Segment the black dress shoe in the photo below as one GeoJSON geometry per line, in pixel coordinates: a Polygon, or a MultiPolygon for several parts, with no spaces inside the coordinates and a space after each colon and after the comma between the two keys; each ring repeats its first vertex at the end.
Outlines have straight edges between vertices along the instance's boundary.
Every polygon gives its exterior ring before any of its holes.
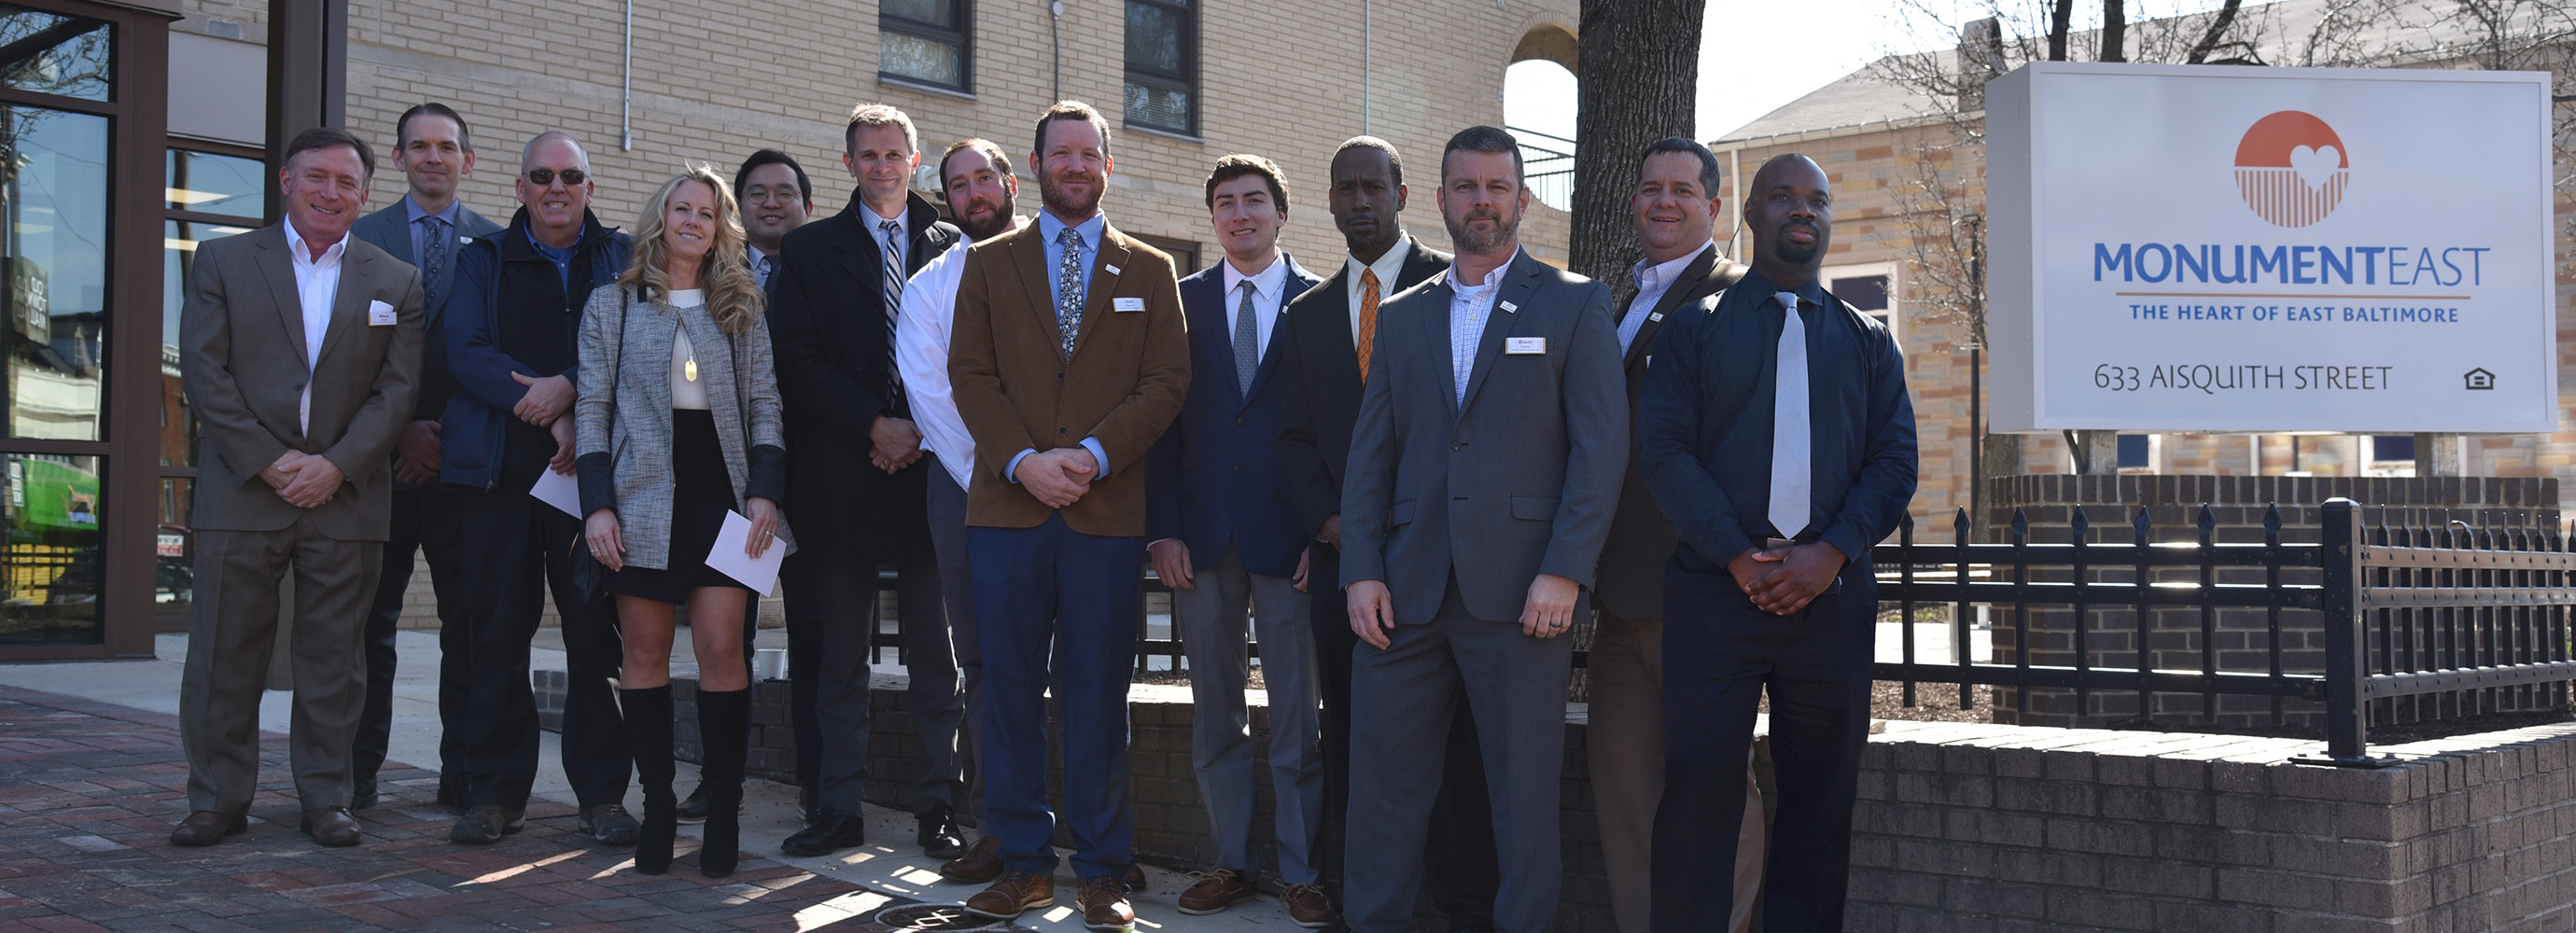
{"type": "Polygon", "coordinates": [[[808,857],[828,855],[842,849],[864,844],[864,819],[856,813],[845,814],[825,805],[815,815],[815,819],[802,830],[784,840],[781,847],[783,852],[792,856],[808,857]]]}
{"type": "Polygon", "coordinates": [[[701,824],[706,821],[708,814],[708,792],[703,780],[676,808],[677,822],[683,824],[701,824]]]}
{"type": "Polygon", "coordinates": [[[577,820],[578,829],[601,845],[621,847],[635,845],[640,835],[640,824],[619,804],[611,803],[581,808],[577,820]]]}
{"type": "Polygon", "coordinates": [[[505,807],[495,804],[482,804],[473,807],[451,826],[451,841],[456,843],[475,844],[486,844],[499,841],[504,835],[520,830],[524,812],[523,808],[505,807]]]}
{"type": "Polygon", "coordinates": [[[169,838],[173,846],[198,847],[214,845],[227,837],[245,832],[247,825],[245,816],[220,814],[213,811],[195,811],[175,826],[169,838]]]}
{"type": "Polygon", "coordinates": [[[965,854],[966,848],[953,809],[946,805],[936,805],[919,815],[916,841],[928,856],[944,860],[953,859],[965,854]]]}

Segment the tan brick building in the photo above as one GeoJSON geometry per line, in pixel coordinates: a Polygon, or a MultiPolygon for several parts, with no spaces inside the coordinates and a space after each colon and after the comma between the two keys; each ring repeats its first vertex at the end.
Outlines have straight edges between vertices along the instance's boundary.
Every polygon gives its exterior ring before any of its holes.
{"type": "MultiPolygon", "coordinates": [[[[1962,134],[1982,129],[1977,102],[1932,96],[1955,91],[1961,62],[1983,57],[1946,50],[1882,59],[1711,142],[1727,169],[1729,207],[1743,203],[1735,185],[1765,160],[1782,153],[1803,152],[1823,165],[1835,189],[1837,225],[1825,272],[1829,287],[1865,309],[1876,295],[1905,352],[1920,434],[1921,478],[1913,514],[1947,529],[1952,510],[1971,505],[1970,326],[1954,288],[1962,252],[1941,244],[1955,220],[1984,211],[1983,146],[1962,143],[1962,134]]],[[[2232,52],[2262,64],[2445,68],[2477,68],[2497,52],[2423,4],[2420,12],[2355,25],[2328,21],[2340,6],[2321,0],[2291,0],[2247,9],[2231,36],[2242,43],[2232,52]],[[2308,59],[2319,47],[2341,49],[2336,58],[2308,59]]],[[[2162,434],[2128,438],[2121,472],[2221,475],[2415,475],[2414,439],[2340,435],[2162,434]]],[[[2576,336],[2576,256],[2570,256],[2569,224],[2562,221],[2557,245],[2561,428],[2556,434],[2473,436],[2465,439],[2464,475],[2576,479],[2576,358],[2567,350],[2576,336]]],[[[2019,470],[1989,466],[1989,474],[2073,472],[2067,446],[2058,435],[2027,436],[2019,470]]],[[[2196,36],[2204,19],[2198,16],[2132,25],[2133,50],[2196,36]]],[[[2576,219],[2576,201],[2567,184],[2576,169],[2565,134],[2572,108],[2561,101],[2555,215],[2576,219]]],[[[2563,43],[2511,49],[2527,67],[2569,60],[2563,43]]],[[[1732,220],[1719,224],[1721,240],[1738,233],[1732,220]]],[[[2007,59],[2012,66],[2028,59],[2026,47],[2007,59]]]]}

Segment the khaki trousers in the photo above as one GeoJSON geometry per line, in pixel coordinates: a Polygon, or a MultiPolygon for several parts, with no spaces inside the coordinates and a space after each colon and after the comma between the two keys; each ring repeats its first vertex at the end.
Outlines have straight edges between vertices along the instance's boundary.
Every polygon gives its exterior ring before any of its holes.
{"type": "MultiPolygon", "coordinates": [[[[1662,713],[1661,619],[1632,619],[1610,615],[1601,612],[1587,663],[1591,695],[1587,743],[1596,814],[1614,918],[1621,933],[1646,933],[1650,924],[1651,851],[1656,811],[1664,791],[1664,747],[1662,713]]],[[[1748,933],[1753,906],[1760,892],[1766,840],[1763,803],[1748,760],[1745,813],[1737,845],[1733,908],[1729,920],[1730,933],[1748,933]]]]}

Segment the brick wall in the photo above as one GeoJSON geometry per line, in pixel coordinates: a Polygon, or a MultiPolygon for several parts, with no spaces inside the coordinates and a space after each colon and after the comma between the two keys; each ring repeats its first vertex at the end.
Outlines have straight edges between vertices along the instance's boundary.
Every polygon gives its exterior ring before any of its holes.
{"type": "MultiPolygon", "coordinates": [[[[2362,503],[2364,526],[2439,527],[2456,518],[2476,528],[2558,529],[2560,520],[2558,483],[2552,479],[2054,475],[2000,478],[1990,486],[1992,541],[2006,541],[2016,512],[2027,518],[2031,544],[2069,542],[2073,517],[2080,511],[2089,523],[2088,544],[2125,546],[2137,540],[2132,521],[2142,508],[2150,517],[2152,542],[2197,542],[2203,506],[2214,520],[2212,539],[2218,543],[2259,544],[2265,540],[2267,512],[2277,503],[2286,545],[2317,542],[2324,501],[2339,496],[2362,503]]],[[[2257,731],[2273,727],[2270,698],[2220,695],[2211,720],[2201,693],[2159,693],[2144,711],[2134,690],[2095,690],[2085,702],[2068,690],[2032,689],[2026,701],[2014,688],[1995,688],[1995,719],[2027,725],[2102,726],[2148,719],[2166,727],[2257,731]]],[[[2073,667],[2076,614],[2072,605],[1996,606],[1991,633],[1995,664],[2013,664],[2026,623],[2030,664],[2073,667]]],[[[2211,612],[2218,671],[2267,672],[2273,614],[2262,608],[2218,608],[2211,612]]],[[[2154,669],[2199,671],[2203,666],[2203,615],[2197,606],[2150,607],[2147,641],[2154,669]]],[[[2094,666],[2133,668],[2139,635],[2134,607],[2102,604],[2086,612],[2088,652],[2094,666]]],[[[2313,610],[2285,609],[2278,611],[2283,673],[2316,675],[2326,667],[2321,617],[2313,610]]],[[[2565,691],[2494,691],[2466,708],[2481,712],[2567,707],[2565,691]]],[[[2375,720],[2383,724],[2459,714],[2461,703],[2385,706],[2375,720]]],[[[2110,550],[2089,573],[2096,582],[2132,582],[2136,571],[2110,550]]],[[[2282,711],[2289,726],[2319,726],[2321,705],[2288,698],[2282,711]]],[[[2215,583],[2261,585],[2266,579],[2264,568],[2219,568],[2215,583]]],[[[2151,568],[2150,579],[2164,584],[2197,582],[2197,567],[2151,568]]],[[[2315,585],[2320,579],[2316,569],[2287,568],[2280,573],[2282,585],[2315,585]]],[[[2032,571],[2033,582],[2065,582],[2069,570],[2059,566],[2032,571]]],[[[1947,542],[1949,522],[1937,534],[1916,540],[1947,542]]]]}

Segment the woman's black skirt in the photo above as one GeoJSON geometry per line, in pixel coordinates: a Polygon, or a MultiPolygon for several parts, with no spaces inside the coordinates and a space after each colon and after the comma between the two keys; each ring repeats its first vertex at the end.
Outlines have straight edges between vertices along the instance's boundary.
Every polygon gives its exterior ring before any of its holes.
{"type": "Polygon", "coordinates": [[[663,570],[630,565],[605,577],[608,592],[685,606],[691,591],[699,587],[732,587],[749,591],[739,582],[705,564],[727,514],[738,507],[711,414],[708,410],[676,409],[672,411],[672,450],[670,456],[676,488],[669,550],[663,570]]]}

